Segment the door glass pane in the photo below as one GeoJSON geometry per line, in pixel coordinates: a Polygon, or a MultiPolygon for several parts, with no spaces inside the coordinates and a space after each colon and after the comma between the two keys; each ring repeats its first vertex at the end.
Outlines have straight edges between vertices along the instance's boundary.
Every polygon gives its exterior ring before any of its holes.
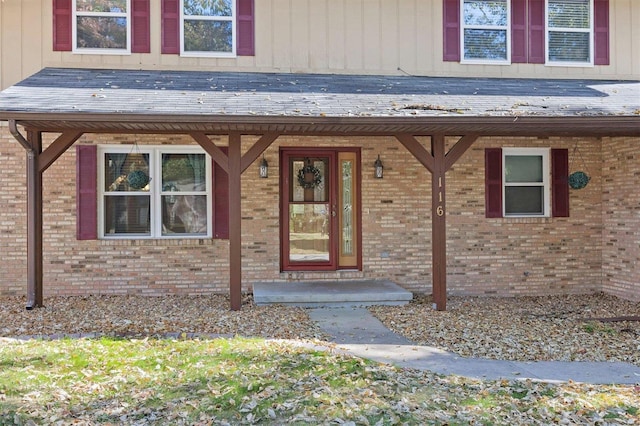
{"type": "Polygon", "coordinates": [[[314,159],[307,158],[303,159],[296,159],[291,161],[291,176],[290,201],[297,202],[327,202],[329,194],[328,191],[328,181],[326,174],[328,167],[328,159],[314,159]]]}
{"type": "Polygon", "coordinates": [[[505,156],[505,182],[543,182],[543,158],[539,155],[519,155],[517,156],[505,156]]]}
{"type": "Polygon", "coordinates": [[[325,262],[329,261],[329,204],[324,203],[320,204],[290,203],[289,208],[289,260],[293,262],[325,262]]]}
{"type": "Polygon", "coordinates": [[[544,202],[543,187],[539,186],[523,187],[512,186],[508,187],[505,187],[505,214],[511,214],[544,215],[544,202]]]}
{"type": "Polygon", "coordinates": [[[341,218],[341,255],[352,255],[354,251],[354,242],[353,211],[353,199],[354,195],[353,180],[353,161],[342,161],[341,164],[341,184],[342,188],[340,212],[341,218]]]}

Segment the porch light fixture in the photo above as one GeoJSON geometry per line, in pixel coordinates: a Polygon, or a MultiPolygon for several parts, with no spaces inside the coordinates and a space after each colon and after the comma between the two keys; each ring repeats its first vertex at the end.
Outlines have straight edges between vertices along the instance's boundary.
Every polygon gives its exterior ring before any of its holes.
{"type": "Polygon", "coordinates": [[[268,164],[263,154],[263,157],[260,163],[259,168],[259,177],[262,178],[268,178],[268,164]]]}
{"type": "Polygon", "coordinates": [[[378,179],[379,179],[383,178],[383,169],[384,167],[379,155],[378,156],[374,163],[374,168],[375,172],[374,177],[378,179]]]}

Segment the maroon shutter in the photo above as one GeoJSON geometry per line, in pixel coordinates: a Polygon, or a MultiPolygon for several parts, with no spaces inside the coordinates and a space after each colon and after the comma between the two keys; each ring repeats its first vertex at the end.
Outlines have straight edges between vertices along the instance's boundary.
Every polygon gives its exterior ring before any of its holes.
{"type": "Polygon", "coordinates": [[[461,57],[460,52],[460,0],[443,0],[443,60],[459,62],[461,57]]]}
{"type": "Polygon", "coordinates": [[[132,36],[131,51],[134,53],[150,53],[150,0],[132,0],[131,5],[132,9],[131,13],[132,19],[132,36]]]}
{"type": "Polygon", "coordinates": [[[526,11],[527,4],[526,0],[512,0],[511,7],[511,63],[527,63],[527,9],[526,11]]]}
{"type": "Polygon", "coordinates": [[[76,218],[77,240],[93,240],[97,239],[97,147],[94,145],[76,145],[76,202],[77,211],[76,218]]]}
{"type": "Polygon", "coordinates": [[[254,56],[255,52],[254,13],[254,0],[237,0],[236,8],[237,18],[237,55],[242,56],[254,56]]]}
{"type": "Polygon", "coordinates": [[[53,51],[72,51],[72,4],[71,0],[53,0],[53,51]]]}
{"type": "MultiPolygon", "coordinates": [[[[213,181],[214,189],[213,212],[213,237],[217,239],[229,239],[229,202],[228,179],[228,174],[218,165],[213,160],[213,181]]],[[[227,153],[229,149],[222,147],[223,152],[227,153]]]]}
{"type": "Polygon", "coordinates": [[[485,212],[487,218],[494,218],[503,217],[502,198],[502,148],[487,148],[485,151],[485,212]]]}
{"type": "Polygon", "coordinates": [[[179,0],[162,0],[161,11],[161,44],[161,53],[166,54],[180,54],[179,35],[180,27],[179,0]]]}
{"type": "Polygon", "coordinates": [[[528,0],[529,9],[528,10],[528,62],[542,64],[546,62],[545,47],[545,0],[528,0]]]}
{"type": "Polygon", "coordinates": [[[552,217],[569,217],[569,196],[568,173],[569,169],[568,160],[568,149],[551,149],[551,164],[552,174],[551,178],[552,202],[552,217]]]}
{"type": "Polygon", "coordinates": [[[594,65],[610,65],[609,30],[609,0],[594,0],[594,28],[595,32],[594,37],[594,65]]]}

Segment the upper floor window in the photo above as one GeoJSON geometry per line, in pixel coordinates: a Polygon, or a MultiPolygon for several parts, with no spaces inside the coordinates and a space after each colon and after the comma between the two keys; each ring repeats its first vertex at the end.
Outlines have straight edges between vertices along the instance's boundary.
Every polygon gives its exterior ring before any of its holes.
{"type": "Polygon", "coordinates": [[[506,0],[462,0],[462,40],[463,62],[485,62],[510,63],[510,39],[509,30],[510,2],[506,0]]]}
{"type": "Polygon", "coordinates": [[[132,151],[130,147],[122,146],[102,146],[100,150],[98,165],[100,180],[98,185],[100,189],[99,200],[99,228],[101,237],[141,238],[184,237],[204,237],[211,236],[212,223],[211,204],[211,162],[200,148],[172,146],[152,147],[145,146],[132,151]]]}
{"type": "Polygon", "coordinates": [[[592,0],[547,0],[546,6],[547,26],[547,63],[567,65],[576,64],[582,65],[587,64],[593,64],[593,7],[592,0]]]}
{"type": "Polygon", "coordinates": [[[465,63],[500,64],[521,63],[572,66],[610,65],[610,0],[443,0],[443,60],[465,63]]]}
{"type": "Polygon", "coordinates": [[[181,54],[195,56],[236,56],[236,0],[181,0],[181,54]]]}
{"type": "Polygon", "coordinates": [[[130,0],[73,0],[72,8],[73,14],[72,28],[73,34],[73,51],[82,52],[113,53],[118,54],[129,53],[131,49],[131,33],[130,0]]]}

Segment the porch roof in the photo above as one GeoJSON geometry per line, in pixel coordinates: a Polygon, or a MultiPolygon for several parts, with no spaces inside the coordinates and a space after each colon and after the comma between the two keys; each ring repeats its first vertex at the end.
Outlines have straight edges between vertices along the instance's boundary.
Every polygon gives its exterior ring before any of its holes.
{"type": "Polygon", "coordinates": [[[203,132],[209,134],[239,133],[392,135],[401,133],[416,135],[449,134],[548,136],[559,135],[584,136],[640,136],[640,81],[532,79],[447,78],[437,77],[218,72],[151,70],[118,70],[67,68],[46,68],[0,93],[0,120],[14,120],[19,124],[42,131],[58,132],[68,130],[88,132],[142,132],[175,133],[203,132]]]}

